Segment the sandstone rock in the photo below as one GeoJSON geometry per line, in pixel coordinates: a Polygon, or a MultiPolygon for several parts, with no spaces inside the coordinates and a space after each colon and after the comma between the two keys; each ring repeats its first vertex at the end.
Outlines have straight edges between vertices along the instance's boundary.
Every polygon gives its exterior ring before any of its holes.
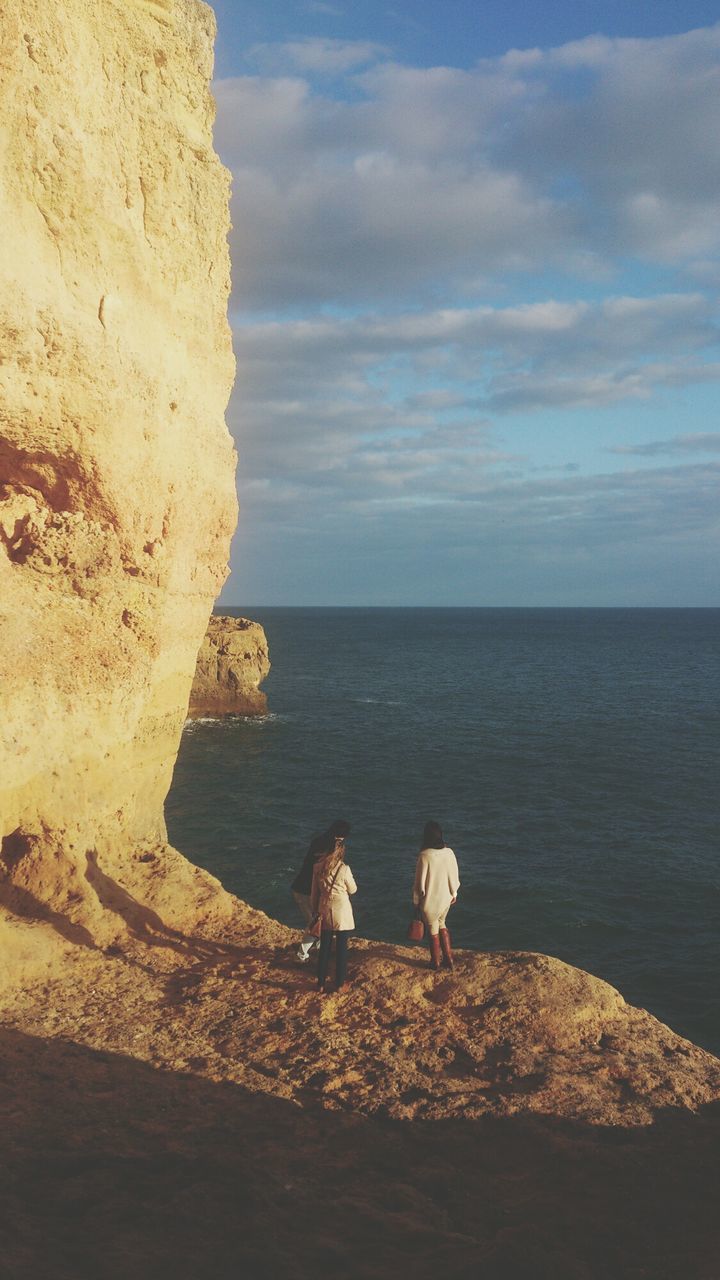
{"type": "Polygon", "coordinates": [[[189,717],[226,715],[230,714],[254,716],[264,714],[267,709],[267,697],[258,687],[270,671],[267,641],[263,628],[258,624],[247,619],[224,616],[212,616],[200,649],[190,698],[189,717]]]}
{"type": "Polygon", "coordinates": [[[233,447],[223,417],[235,372],[228,323],[228,176],[211,148],[213,12],[196,0],[8,0],[0,34],[0,225],[0,686],[4,695],[0,723],[0,901],[13,914],[66,921],[105,941],[120,930],[133,898],[156,898],[160,885],[176,876],[188,895],[172,909],[189,920],[228,907],[219,886],[166,850],[163,812],[199,648],[214,599],[223,580],[236,512],[233,447]]]}
{"type": "MultiPolygon", "coordinates": [[[[542,1116],[593,1126],[645,1126],[669,1110],[693,1112],[720,1099],[720,1061],[623,999],[620,993],[603,981],[551,957],[529,953],[456,953],[456,972],[432,973],[423,950],[355,939],[350,947],[350,989],[323,998],[316,992],[313,966],[298,968],[292,953],[300,935],[235,899],[230,915],[199,936],[167,926],[166,905],[159,895],[157,912],[137,904],[127,915],[127,933],[110,958],[79,933],[65,932],[67,956],[41,989],[20,972],[12,991],[0,992],[0,1019],[32,1036],[59,1036],[94,1049],[126,1054],[165,1071],[191,1070],[215,1082],[230,1081],[246,1090],[350,1114],[419,1122],[542,1116]]],[[[168,893],[182,880],[179,866],[170,877],[161,862],[155,869],[168,893]]]]}

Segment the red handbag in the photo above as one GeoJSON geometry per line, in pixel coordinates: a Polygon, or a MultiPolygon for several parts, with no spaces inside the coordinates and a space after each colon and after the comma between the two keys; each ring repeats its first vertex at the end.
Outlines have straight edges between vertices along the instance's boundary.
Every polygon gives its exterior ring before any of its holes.
{"type": "Polygon", "coordinates": [[[410,922],[407,933],[407,937],[409,941],[417,943],[422,942],[424,938],[425,926],[420,910],[417,908],[410,922]]]}

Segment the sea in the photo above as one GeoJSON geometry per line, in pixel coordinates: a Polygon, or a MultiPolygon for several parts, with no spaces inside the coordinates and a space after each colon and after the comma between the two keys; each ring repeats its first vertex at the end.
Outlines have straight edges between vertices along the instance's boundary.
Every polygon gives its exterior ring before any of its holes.
{"type": "Polygon", "coordinates": [[[273,670],[264,685],[270,710],[262,717],[187,722],[166,808],[170,841],[244,900],[291,926],[300,922],[289,888],[312,836],[340,816],[352,823],[347,859],[358,883],[354,914],[359,935],[401,943],[406,935],[415,862],[425,820],[438,820],[458,859],[462,884],[449,923],[456,948],[545,952],[599,976],[692,1041],[720,1054],[720,883],[718,799],[720,788],[720,609],[252,608],[220,612],[251,617],[266,630],[273,670]]]}

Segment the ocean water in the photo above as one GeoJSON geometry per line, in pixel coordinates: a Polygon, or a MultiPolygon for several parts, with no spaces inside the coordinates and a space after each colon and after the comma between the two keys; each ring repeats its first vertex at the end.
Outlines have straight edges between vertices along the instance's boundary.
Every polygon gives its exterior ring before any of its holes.
{"type": "Polygon", "coordinates": [[[186,726],[166,811],[171,842],[247,901],[290,925],[298,922],[289,887],[312,835],[340,815],[352,823],[348,857],[360,889],[354,903],[359,934],[402,942],[410,915],[409,896],[422,827],[429,817],[439,821],[458,858],[463,886],[449,922],[456,946],[484,949],[527,949],[555,955],[603,978],[692,1040],[720,1054],[720,886],[718,800],[720,776],[720,610],[326,609],[243,609],[266,628],[273,668],[265,685],[271,712],[266,718],[191,722],[186,726]]]}

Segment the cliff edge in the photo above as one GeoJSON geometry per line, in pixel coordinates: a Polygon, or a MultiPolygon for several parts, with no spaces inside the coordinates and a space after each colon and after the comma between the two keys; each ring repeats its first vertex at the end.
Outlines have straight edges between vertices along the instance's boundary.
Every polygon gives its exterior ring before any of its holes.
{"type": "Polygon", "coordinates": [[[0,992],[0,1070],[3,1079],[2,1188],[8,1222],[2,1260],[9,1276],[43,1275],[44,1280],[157,1280],[160,1276],[311,1280],[322,1257],[327,1272],[360,1280],[388,1280],[405,1271],[424,1280],[638,1280],[713,1280],[717,1273],[717,1200],[720,1189],[720,1062],[623,1000],[608,984],[546,956],[526,954],[456,952],[456,972],[433,975],[421,950],[355,940],[350,948],[350,989],[324,997],[315,991],[313,974],[293,961],[298,934],[239,903],[215,936],[172,929],[146,910],[122,942],[102,952],[85,941],[72,946],[63,966],[40,981],[0,992]]]}

